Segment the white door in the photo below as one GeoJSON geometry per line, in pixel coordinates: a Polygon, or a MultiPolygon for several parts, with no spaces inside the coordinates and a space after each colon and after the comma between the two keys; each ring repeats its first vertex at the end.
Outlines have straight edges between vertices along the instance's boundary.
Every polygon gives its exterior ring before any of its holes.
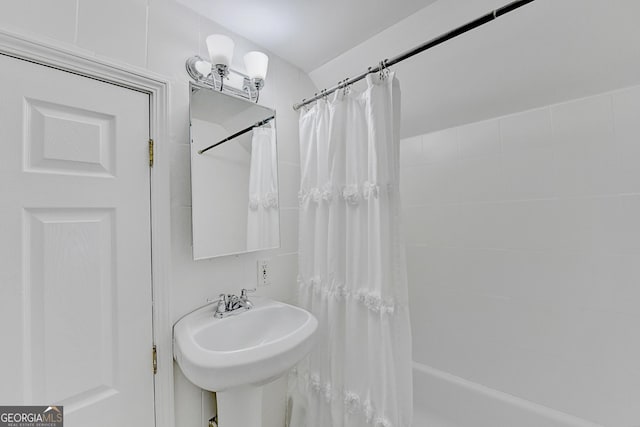
{"type": "Polygon", "coordinates": [[[149,95],[0,54],[0,404],[64,405],[66,427],[110,426],[154,426],[153,372],[151,363],[152,323],[150,224],[150,182],[148,161],[149,95]]]}

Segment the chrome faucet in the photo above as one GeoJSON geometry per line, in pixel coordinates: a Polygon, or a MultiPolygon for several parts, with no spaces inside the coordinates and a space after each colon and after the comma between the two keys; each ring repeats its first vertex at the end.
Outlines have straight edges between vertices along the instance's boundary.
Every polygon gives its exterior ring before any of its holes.
{"type": "Polygon", "coordinates": [[[246,311],[253,308],[253,304],[249,299],[247,295],[248,293],[257,291],[255,289],[242,289],[240,296],[229,294],[220,294],[214,315],[217,318],[223,318],[246,311]]]}

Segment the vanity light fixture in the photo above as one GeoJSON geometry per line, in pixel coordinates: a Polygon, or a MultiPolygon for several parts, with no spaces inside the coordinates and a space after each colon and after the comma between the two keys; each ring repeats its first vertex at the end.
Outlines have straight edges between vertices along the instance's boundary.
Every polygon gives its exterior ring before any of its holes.
{"type": "Polygon", "coordinates": [[[220,90],[222,90],[224,85],[224,78],[228,76],[229,72],[229,68],[233,56],[234,46],[233,40],[227,36],[219,34],[214,34],[206,37],[206,43],[212,66],[211,72],[217,74],[220,78],[221,86],[220,90]]]}
{"type": "Polygon", "coordinates": [[[211,61],[211,63],[215,65],[217,69],[222,70],[224,75],[228,74],[227,69],[231,63],[232,57],[233,59],[234,44],[233,40],[227,36],[218,34],[214,34],[206,37],[206,43],[211,61]]]}
{"type": "Polygon", "coordinates": [[[232,69],[231,64],[233,56],[234,46],[233,40],[227,36],[219,34],[212,34],[205,39],[209,56],[209,62],[198,56],[194,56],[188,59],[186,63],[187,72],[197,82],[223,92],[227,92],[253,101],[258,102],[260,91],[264,86],[268,65],[268,55],[257,51],[248,52],[244,57],[245,66],[247,71],[247,75],[232,69]]]}
{"type": "Polygon", "coordinates": [[[268,56],[262,52],[256,51],[251,51],[244,55],[245,66],[249,77],[258,91],[264,86],[264,80],[265,80],[268,67],[268,56]]]}

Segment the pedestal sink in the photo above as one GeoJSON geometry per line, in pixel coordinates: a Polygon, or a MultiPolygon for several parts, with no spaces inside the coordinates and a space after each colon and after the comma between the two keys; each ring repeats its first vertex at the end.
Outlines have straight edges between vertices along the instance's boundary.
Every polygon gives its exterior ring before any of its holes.
{"type": "Polygon", "coordinates": [[[261,427],[261,386],[283,375],[305,356],[311,349],[318,323],[314,316],[300,308],[268,299],[255,298],[253,309],[225,318],[214,318],[215,304],[206,306],[184,316],[174,326],[174,358],[188,380],[200,388],[217,392],[219,427],[261,427]]]}

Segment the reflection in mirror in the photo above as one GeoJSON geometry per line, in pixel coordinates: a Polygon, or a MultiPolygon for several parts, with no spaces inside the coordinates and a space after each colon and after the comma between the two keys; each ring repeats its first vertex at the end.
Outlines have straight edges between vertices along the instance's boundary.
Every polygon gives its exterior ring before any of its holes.
{"type": "Polygon", "coordinates": [[[278,248],[280,244],[276,130],[275,123],[275,111],[239,98],[191,83],[190,88],[192,214],[193,254],[195,260],[260,250],[278,248]]]}

